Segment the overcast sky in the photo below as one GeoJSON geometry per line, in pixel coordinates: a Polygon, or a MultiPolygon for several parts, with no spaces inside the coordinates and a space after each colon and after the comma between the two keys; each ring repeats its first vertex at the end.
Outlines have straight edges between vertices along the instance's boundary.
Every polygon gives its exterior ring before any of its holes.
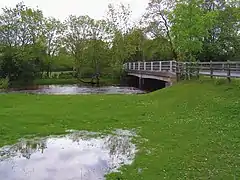
{"type": "MultiPolygon", "coordinates": [[[[101,19],[102,16],[105,15],[106,10],[109,3],[116,3],[121,2],[129,4],[133,13],[133,18],[135,19],[141,16],[141,15],[144,11],[147,5],[148,1],[149,0],[23,0],[24,4],[33,8],[37,7],[42,10],[45,16],[52,16],[59,19],[63,21],[68,15],[86,15],[86,14],[93,18],[97,19],[101,19]]],[[[9,7],[14,7],[17,3],[21,1],[22,0],[0,0],[0,7],[1,9],[6,6],[9,7]]]]}

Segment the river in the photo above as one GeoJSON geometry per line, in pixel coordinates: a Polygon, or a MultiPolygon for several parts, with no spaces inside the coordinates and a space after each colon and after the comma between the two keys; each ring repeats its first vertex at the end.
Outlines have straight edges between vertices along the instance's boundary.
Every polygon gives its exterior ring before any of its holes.
{"type": "Polygon", "coordinates": [[[45,94],[64,95],[85,94],[142,94],[146,92],[133,87],[108,86],[100,87],[79,86],[77,85],[39,85],[37,86],[32,86],[20,88],[11,88],[4,92],[7,93],[20,93],[39,94],[45,94]]]}

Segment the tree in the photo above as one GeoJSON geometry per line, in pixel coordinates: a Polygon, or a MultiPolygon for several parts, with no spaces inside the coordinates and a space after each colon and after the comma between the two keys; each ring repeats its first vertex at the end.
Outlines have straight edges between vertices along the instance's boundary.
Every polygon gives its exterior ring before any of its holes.
{"type": "Polygon", "coordinates": [[[45,54],[45,48],[42,43],[43,35],[44,34],[41,28],[43,21],[43,15],[41,11],[37,9],[35,10],[27,7],[22,3],[18,3],[15,8],[3,8],[3,12],[0,16],[1,21],[0,28],[0,37],[2,49],[2,64],[1,62],[2,75],[3,77],[8,76],[12,80],[17,80],[22,79],[25,81],[32,80],[38,73],[40,68],[39,68],[45,54]]]}
{"type": "Polygon", "coordinates": [[[137,27],[133,27],[131,31],[127,34],[125,35],[125,39],[127,46],[129,50],[128,54],[129,54],[127,58],[128,61],[132,60],[133,61],[144,61],[146,60],[145,51],[145,43],[147,39],[145,35],[143,30],[136,26],[137,27]]]}
{"type": "Polygon", "coordinates": [[[85,44],[85,50],[84,48],[85,56],[85,63],[89,64],[90,61],[90,68],[91,66],[93,70],[94,68],[94,74],[97,80],[97,84],[99,84],[99,78],[101,70],[101,65],[105,64],[106,65],[109,55],[108,45],[106,41],[108,37],[107,30],[108,30],[107,27],[106,21],[102,20],[93,20],[89,22],[90,30],[90,35],[85,44]]]}
{"type": "Polygon", "coordinates": [[[121,3],[117,5],[109,4],[108,9],[108,16],[106,21],[107,21],[109,27],[110,33],[110,39],[109,41],[111,49],[111,62],[110,66],[111,66],[113,70],[112,74],[118,74],[122,72],[122,66],[126,61],[130,55],[133,50],[126,39],[126,36],[129,32],[131,28],[130,20],[131,14],[130,7],[125,5],[121,3]]]}
{"type": "Polygon", "coordinates": [[[172,12],[175,8],[176,4],[176,0],[150,0],[149,4],[148,5],[147,10],[143,18],[143,24],[145,27],[145,32],[150,35],[150,37],[156,40],[164,40],[162,39],[168,40],[163,42],[167,42],[169,43],[164,43],[165,46],[169,46],[166,48],[171,50],[173,55],[173,58],[177,60],[178,59],[175,45],[173,41],[173,38],[171,34],[171,27],[172,25],[169,19],[169,17],[172,12]]]}
{"type": "Polygon", "coordinates": [[[239,25],[240,17],[240,8],[237,0],[232,1],[214,0],[209,1],[205,1],[201,7],[205,14],[215,14],[212,27],[208,29],[208,35],[204,39],[202,52],[199,55],[199,59],[203,61],[209,61],[211,60],[216,61],[233,60],[237,60],[240,55],[239,51],[240,49],[239,38],[240,38],[239,34],[240,24],[239,25]]]}
{"type": "Polygon", "coordinates": [[[179,55],[179,59],[187,61],[192,61],[196,60],[196,55],[200,52],[202,51],[203,43],[204,38],[206,37],[208,33],[208,29],[211,28],[212,24],[213,14],[205,14],[203,10],[201,8],[200,9],[201,1],[197,0],[186,1],[184,0],[177,4],[172,14],[171,22],[172,24],[172,29],[171,29],[173,36],[174,40],[174,44],[175,44],[177,48],[176,49],[179,55]]]}
{"type": "Polygon", "coordinates": [[[173,39],[176,46],[176,49],[179,55],[180,59],[187,61],[191,61],[197,59],[203,61],[224,61],[238,58],[239,46],[239,14],[240,12],[239,5],[237,5],[236,1],[214,0],[207,1],[193,0],[189,1],[183,0],[177,3],[172,13],[171,20],[172,26],[171,30],[173,39]]]}
{"type": "Polygon", "coordinates": [[[49,76],[52,68],[53,59],[54,59],[62,45],[63,32],[65,31],[65,26],[58,20],[54,18],[45,18],[44,21],[44,31],[45,39],[44,39],[46,46],[46,52],[48,56],[47,55],[46,62],[45,61],[46,65],[47,76],[49,76]]]}
{"type": "Polygon", "coordinates": [[[64,41],[66,46],[68,50],[73,56],[75,60],[75,65],[76,73],[78,78],[81,78],[81,68],[83,64],[84,60],[84,55],[85,45],[87,42],[87,41],[91,36],[91,28],[90,24],[92,20],[89,16],[78,16],[80,17],[72,16],[68,16],[70,17],[66,20],[65,25],[68,27],[66,32],[65,34],[64,41]]]}
{"type": "Polygon", "coordinates": [[[43,16],[42,12],[38,9],[35,10],[31,8],[26,7],[23,3],[18,3],[15,8],[3,8],[3,14],[1,14],[0,18],[1,22],[0,35],[2,43],[6,45],[11,47],[14,46],[24,46],[24,45],[37,43],[43,35],[44,34],[42,30],[43,20],[43,16]]]}

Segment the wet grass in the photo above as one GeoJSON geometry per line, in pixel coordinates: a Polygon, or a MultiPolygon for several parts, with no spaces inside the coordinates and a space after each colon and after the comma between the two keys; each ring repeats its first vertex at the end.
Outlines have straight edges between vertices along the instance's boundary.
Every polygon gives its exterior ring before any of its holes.
{"type": "Polygon", "coordinates": [[[61,134],[67,129],[74,129],[96,131],[110,131],[117,128],[128,129],[134,129],[141,137],[147,139],[136,142],[139,150],[133,164],[122,168],[122,173],[116,173],[108,176],[109,179],[145,179],[149,180],[162,179],[240,179],[240,89],[239,80],[230,84],[216,80],[205,80],[183,82],[175,86],[148,94],[140,95],[104,95],[62,96],[40,95],[6,94],[0,94],[0,146],[13,143],[19,138],[30,136],[44,136],[52,134],[61,134]]]}

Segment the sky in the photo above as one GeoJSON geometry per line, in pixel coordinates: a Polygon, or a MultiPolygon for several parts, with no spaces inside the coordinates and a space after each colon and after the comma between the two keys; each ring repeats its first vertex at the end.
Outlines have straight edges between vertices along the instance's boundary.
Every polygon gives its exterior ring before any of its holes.
{"type": "Polygon", "coordinates": [[[101,19],[106,13],[107,7],[109,3],[117,3],[121,2],[123,3],[130,4],[131,9],[132,11],[132,15],[134,20],[138,19],[145,10],[147,6],[149,0],[0,0],[0,8],[6,7],[13,7],[18,3],[22,1],[24,2],[24,4],[30,7],[35,8],[37,7],[42,10],[45,16],[49,17],[51,16],[61,20],[62,21],[66,19],[69,15],[88,15],[92,18],[97,19],[101,19]]]}

